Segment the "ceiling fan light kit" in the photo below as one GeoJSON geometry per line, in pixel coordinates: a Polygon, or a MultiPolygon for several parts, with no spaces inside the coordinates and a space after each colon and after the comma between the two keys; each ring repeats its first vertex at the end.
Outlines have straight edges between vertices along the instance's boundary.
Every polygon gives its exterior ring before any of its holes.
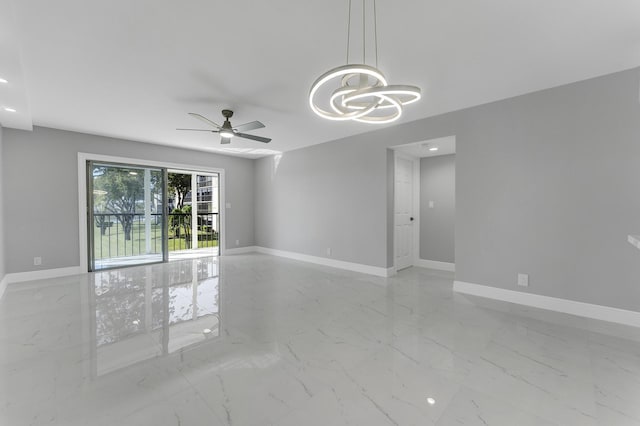
{"type": "Polygon", "coordinates": [[[222,138],[226,138],[229,139],[233,137],[234,135],[233,128],[232,128],[229,120],[233,115],[233,111],[225,109],[226,110],[222,110],[222,114],[225,118],[225,120],[223,124],[220,129],[219,133],[222,138]]]}
{"type": "Polygon", "coordinates": [[[309,94],[309,104],[313,112],[326,119],[340,121],[352,120],[357,122],[382,124],[396,121],[402,114],[404,106],[417,101],[421,98],[421,91],[419,87],[408,85],[390,85],[382,72],[377,69],[377,22],[376,1],[373,0],[373,14],[375,57],[376,68],[366,64],[366,11],[365,4],[366,0],[362,0],[363,52],[363,64],[349,64],[349,51],[351,31],[351,17],[352,1],[349,0],[348,26],[347,33],[347,64],[332,69],[323,74],[312,84],[309,94]],[[330,95],[326,103],[331,109],[322,108],[318,106],[319,90],[333,82],[339,82],[338,87],[330,95]]]}

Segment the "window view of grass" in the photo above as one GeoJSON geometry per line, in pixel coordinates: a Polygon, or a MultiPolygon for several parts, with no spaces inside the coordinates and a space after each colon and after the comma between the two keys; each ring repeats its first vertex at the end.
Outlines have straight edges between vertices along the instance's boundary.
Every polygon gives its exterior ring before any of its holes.
{"type": "MultiPolygon", "coordinates": [[[[95,255],[96,259],[141,255],[147,254],[146,249],[146,236],[144,223],[133,223],[131,231],[131,239],[126,241],[124,230],[115,220],[109,224],[94,227],[95,255]],[[104,226],[104,235],[101,233],[104,226]]],[[[191,235],[188,236],[188,242],[184,229],[170,228],[168,236],[168,247],[170,252],[175,251],[191,249],[191,235]]],[[[218,235],[211,227],[201,226],[198,232],[198,248],[218,247],[218,235]]],[[[158,254],[162,252],[162,229],[160,224],[151,224],[151,253],[158,254]]]]}
{"type": "Polygon", "coordinates": [[[218,246],[218,210],[217,177],[190,173],[167,173],[167,193],[163,195],[163,178],[162,169],[131,166],[93,163],[91,172],[93,188],[92,207],[94,221],[93,244],[95,261],[146,255],[161,255],[163,251],[163,218],[167,234],[169,252],[201,248],[212,248],[218,246]],[[197,247],[192,247],[194,232],[197,232],[197,247]],[[192,213],[192,207],[198,210],[195,219],[192,213]],[[169,212],[166,216],[162,212],[169,212]]]}

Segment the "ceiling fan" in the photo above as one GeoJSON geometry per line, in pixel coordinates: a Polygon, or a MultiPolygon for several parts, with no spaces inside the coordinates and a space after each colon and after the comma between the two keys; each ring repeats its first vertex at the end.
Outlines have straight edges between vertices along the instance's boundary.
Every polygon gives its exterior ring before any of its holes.
{"type": "Polygon", "coordinates": [[[231,138],[238,137],[265,143],[269,143],[272,139],[259,136],[242,133],[242,132],[266,127],[265,125],[258,121],[254,121],[237,126],[232,126],[229,120],[233,115],[233,110],[223,109],[222,114],[225,118],[224,124],[220,125],[197,113],[187,113],[190,115],[214,127],[216,130],[202,129],[198,129],[180,128],[176,130],[197,131],[205,131],[215,133],[219,133],[221,137],[221,144],[228,144],[231,142],[231,138]]]}

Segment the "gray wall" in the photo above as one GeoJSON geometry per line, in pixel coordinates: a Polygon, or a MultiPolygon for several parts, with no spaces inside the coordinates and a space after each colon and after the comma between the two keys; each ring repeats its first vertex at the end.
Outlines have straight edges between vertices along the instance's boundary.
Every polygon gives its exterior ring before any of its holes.
{"type": "Polygon", "coordinates": [[[640,161],[640,105],[638,99],[639,73],[636,69],[495,103],[468,111],[457,135],[456,275],[458,280],[633,310],[640,310],[640,252],[625,241],[627,235],[640,229],[640,179],[637,172],[640,161]],[[529,287],[524,289],[515,285],[517,272],[530,273],[529,287]]]}
{"type": "Polygon", "coordinates": [[[226,244],[228,248],[235,247],[236,238],[240,240],[240,246],[254,246],[253,213],[254,209],[253,178],[254,171],[253,160],[102,137],[93,135],[37,127],[31,132],[4,128],[2,170],[4,183],[6,263],[8,273],[75,266],[79,264],[77,153],[84,152],[225,169],[226,187],[226,201],[231,203],[232,209],[226,209],[226,244]],[[42,267],[33,266],[34,256],[42,256],[42,267]]]}
{"type": "Polygon", "coordinates": [[[456,135],[456,280],[634,310],[640,310],[640,252],[626,242],[627,234],[640,232],[640,179],[637,172],[640,161],[640,105],[638,101],[639,69],[635,69],[380,130],[284,154],[278,171],[274,171],[273,158],[259,159],[256,169],[256,241],[259,245],[322,256],[327,245],[332,247],[335,258],[376,266],[391,266],[387,255],[393,240],[382,235],[388,224],[387,166],[386,147],[451,135],[456,135]],[[515,285],[517,272],[530,273],[530,286],[526,289],[515,285]]]}
{"type": "Polygon", "coordinates": [[[442,262],[455,263],[454,243],[455,233],[455,154],[448,155],[420,158],[420,258],[442,262]],[[433,201],[434,208],[429,208],[429,201],[433,201]]]}
{"type": "MultiPolygon", "coordinates": [[[[3,189],[5,180],[4,175],[4,166],[0,171],[0,283],[5,276],[6,269],[5,264],[5,252],[4,218],[4,193],[3,189]]],[[[5,131],[0,125],[0,167],[3,163],[3,157],[4,159],[3,150],[3,135],[5,131]]],[[[0,297],[2,294],[2,290],[0,287],[0,297]]]]}
{"type": "Polygon", "coordinates": [[[367,136],[351,138],[348,143],[333,142],[287,152],[277,157],[268,157],[256,161],[256,179],[255,183],[256,205],[255,218],[256,244],[260,246],[359,263],[384,267],[387,263],[387,228],[386,215],[387,177],[385,172],[388,153],[383,149],[368,149],[367,136]],[[327,248],[331,248],[331,255],[327,255],[327,248]]]}

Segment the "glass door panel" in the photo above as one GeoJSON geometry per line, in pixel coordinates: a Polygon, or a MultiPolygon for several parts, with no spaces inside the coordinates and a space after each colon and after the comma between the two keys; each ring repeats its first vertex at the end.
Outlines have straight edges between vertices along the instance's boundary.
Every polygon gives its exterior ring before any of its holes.
{"type": "Polygon", "coordinates": [[[163,197],[164,179],[165,169],[131,165],[88,162],[89,209],[90,267],[92,271],[103,269],[159,262],[165,260],[164,232],[165,228],[165,213],[163,197]]]}
{"type": "Polygon", "coordinates": [[[207,248],[212,249],[211,254],[218,255],[219,231],[218,183],[219,179],[217,174],[212,175],[197,175],[197,216],[198,238],[198,248],[202,249],[207,248]]]}
{"type": "Polygon", "coordinates": [[[215,256],[219,254],[220,213],[219,208],[219,174],[213,173],[206,174],[187,170],[167,170],[168,190],[167,203],[169,207],[168,222],[168,248],[171,260],[208,256],[215,256]]]}

